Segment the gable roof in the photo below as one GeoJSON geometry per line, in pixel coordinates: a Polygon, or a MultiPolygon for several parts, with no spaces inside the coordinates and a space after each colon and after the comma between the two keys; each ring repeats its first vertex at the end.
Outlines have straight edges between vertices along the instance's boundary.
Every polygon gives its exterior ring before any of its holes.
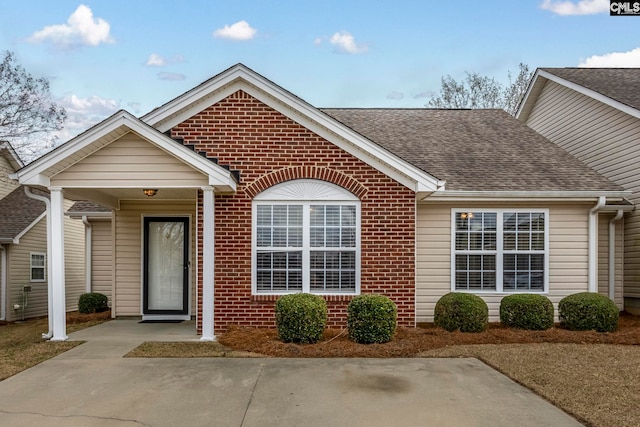
{"type": "Polygon", "coordinates": [[[536,99],[546,81],[553,81],[634,116],[640,118],[640,68],[539,68],[534,75],[516,117],[525,122],[532,109],[536,99]]]}
{"type": "Polygon", "coordinates": [[[70,217],[75,218],[80,218],[84,216],[95,218],[110,218],[112,214],[112,209],[108,207],[93,202],[87,201],[77,201],[68,209],[67,213],[70,217]]]}
{"type": "Polygon", "coordinates": [[[236,190],[236,181],[231,172],[168,137],[124,110],[120,110],[108,118],[16,172],[12,177],[19,180],[21,184],[30,185],[49,186],[50,177],[72,165],[126,134],[130,132],[134,132],[158,148],[198,170],[209,177],[209,185],[222,187],[226,190],[236,190]]]}
{"type": "Polygon", "coordinates": [[[322,109],[328,114],[417,167],[447,182],[447,191],[553,191],[557,192],[598,191],[622,191],[621,187],[596,172],[524,124],[514,119],[502,110],[380,109],[322,109]]]}
{"type": "Polygon", "coordinates": [[[417,192],[433,192],[443,187],[444,183],[426,171],[416,167],[400,158],[392,152],[369,140],[363,135],[342,124],[315,107],[242,64],[237,64],[206,81],[196,87],[143,116],[140,119],[162,132],[167,131],[178,124],[239,90],[243,91],[329,141],[345,151],[417,192]]]}
{"type": "MultiPolygon", "coordinates": [[[[30,198],[26,195],[23,186],[20,186],[0,200],[0,243],[18,243],[17,239],[35,223],[40,217],[44,215],[46,207],[43,202],[30,198]]],[[[40,195],[48,197],[48,193],[36,189],[32,189],[34,194],[40,195]]]]}

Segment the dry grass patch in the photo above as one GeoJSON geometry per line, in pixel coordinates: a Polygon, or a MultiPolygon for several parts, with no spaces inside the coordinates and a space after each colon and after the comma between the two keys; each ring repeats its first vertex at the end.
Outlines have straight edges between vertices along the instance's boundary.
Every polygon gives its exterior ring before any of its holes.
{"type": "Polygon", "coordinates": [[[236,351],[217,342],[145,342],[124,356],[127,357],[156,358],[206,358],[229,357],[265,357],[263,355],[242,351],[236,351]]]}
{"type": "MultiPolygon", "coordinates": [[[[41,318],[17,322],[5,323],[0,325],[0,380],[3,380],[15,374],[38,364],[70,349],[82,343],[80,342],[50,342],[42,339],[42,334],[48,330],[48,318],[41,318]]],[[[71,332],[106,321],[111,317],[109,312],[89,315],[84,315],[77,313],[67,313],[67,331],[71,332]]]]}

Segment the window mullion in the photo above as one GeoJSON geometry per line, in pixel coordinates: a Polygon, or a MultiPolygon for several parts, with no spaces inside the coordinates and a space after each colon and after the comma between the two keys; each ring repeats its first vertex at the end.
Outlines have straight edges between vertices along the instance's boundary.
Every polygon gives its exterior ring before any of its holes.
{"type": "Polygon", "coordinates": [[[503,292],[503,278],[504,280],[503,265],[504,242],[503,231],[503,212],[497,212],[496,219],[496,292],[503,292]]]}
{"type": "Polygon", "coordinates": [[[310,215],[311,207],[309,203],[303,203],[303,213],[302,236],[302,291],[306,293],[310,293],[310,215]]]}

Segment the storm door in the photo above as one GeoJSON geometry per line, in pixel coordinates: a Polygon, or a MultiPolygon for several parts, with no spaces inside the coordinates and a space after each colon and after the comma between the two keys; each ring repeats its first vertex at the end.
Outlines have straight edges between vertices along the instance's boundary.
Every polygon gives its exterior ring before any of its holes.
{"type": "Polygon", "coordinates": [[[188,315],[188,278],[189,274],[188,247],[189,219],[185,217],[144,217],[144,268],[143,295],[143,314],[156,315],[188,315]]]}

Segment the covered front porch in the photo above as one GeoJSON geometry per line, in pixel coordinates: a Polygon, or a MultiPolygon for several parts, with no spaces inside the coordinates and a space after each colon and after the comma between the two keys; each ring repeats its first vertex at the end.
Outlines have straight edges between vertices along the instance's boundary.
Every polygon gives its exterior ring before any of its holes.
{"type": "Polygon", "coordinates": [[[64,254],[63,199],[90,201],[112,209],[113,276],[112,285],[112,315],[117,316],[136,317],[145,319],[188,320],[195,316],[202,329],[201,340],[214,341],[214,215],[215,193],[235,192],[237,181],[232,173],[215,162],[148,126],[126,112],[122,111],[17,172],[13,177],[23,185],[49,190],[50,202],[47,206],[49,318],[49,331],[45,336],[53,341],[66,341],[64,254]]]}

